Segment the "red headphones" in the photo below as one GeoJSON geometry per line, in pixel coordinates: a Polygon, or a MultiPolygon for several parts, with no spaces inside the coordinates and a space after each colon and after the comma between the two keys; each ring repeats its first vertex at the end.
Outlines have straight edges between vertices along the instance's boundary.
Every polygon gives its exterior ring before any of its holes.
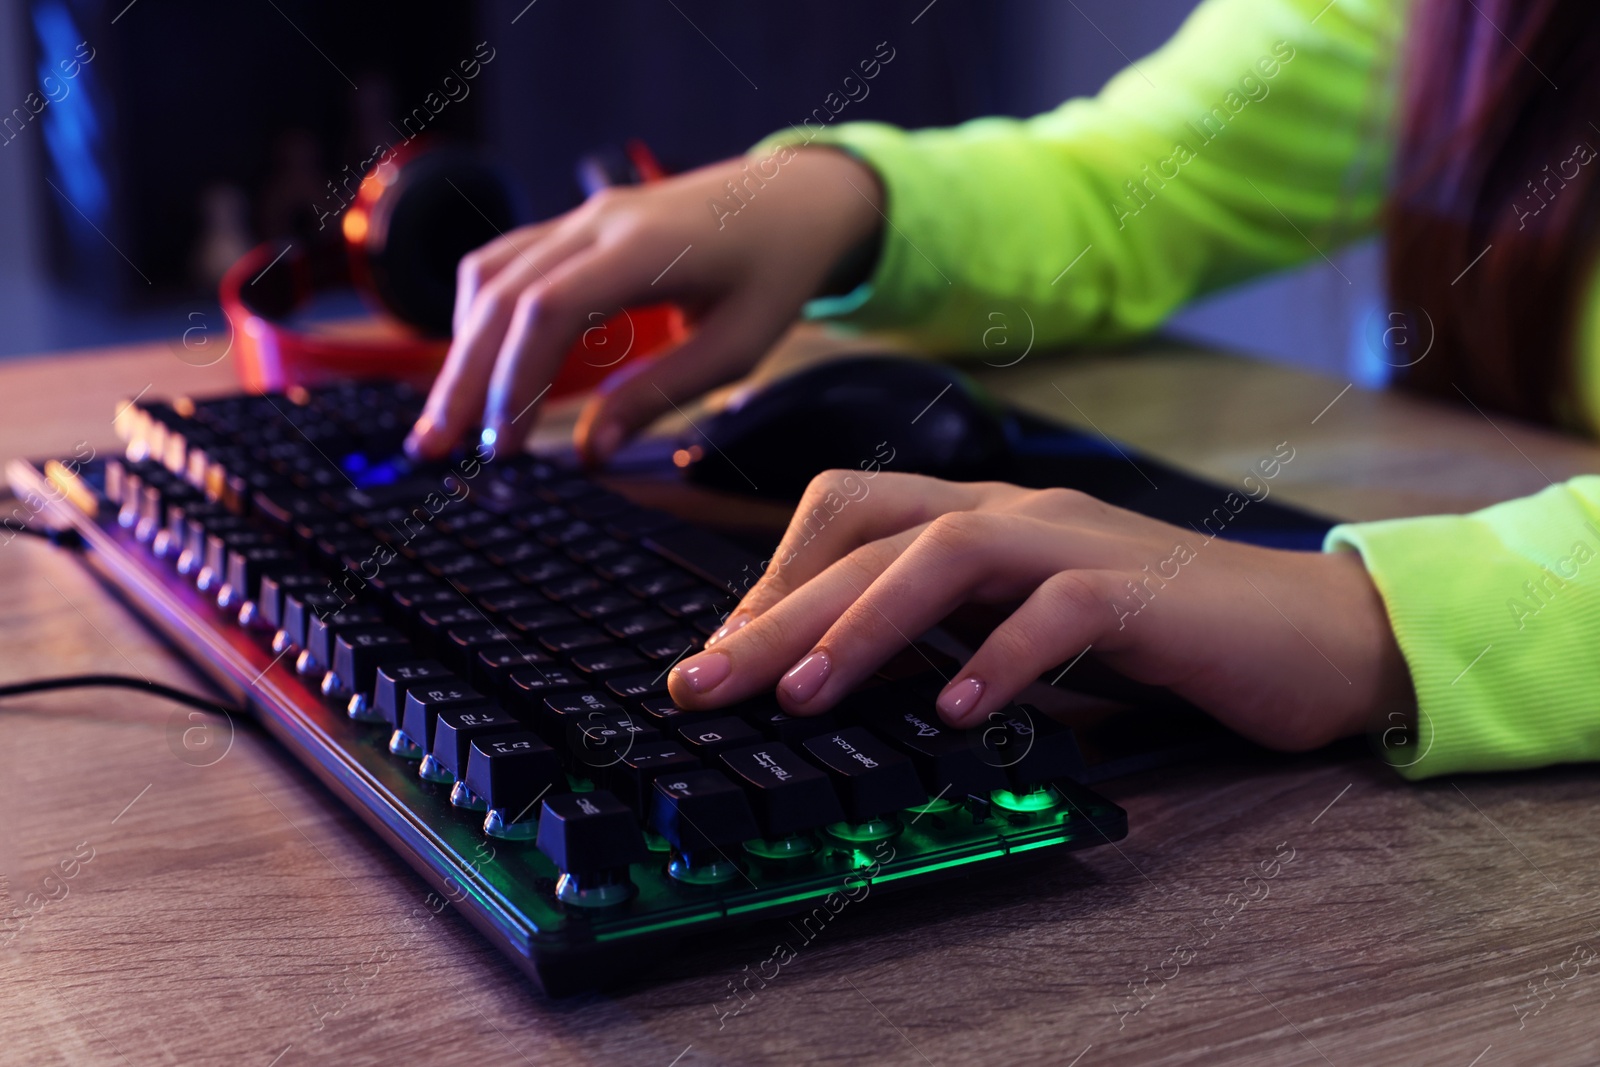
{"type": "MultiPolygon", "coordinates": [[[[398,150],[367,172],[340,220],[342,239],[305,247],[268,241],[245,255],[228,270],[221,283],[221,303],[233,329],[236,368],[247,391],[264,392],[331,381],[370,378],[401,379],[425,389],[437,373],[448,349],[457,264],[463,254],[517,227],[524,213],[515,188],[501,172],[464,148],[427,146],[422,139],[398,150]],[[319,293],[353,286],[379,313],[369,320],[313,330],[292,326],[292,317],[319,293]]],[[[662,304],[623,310],[588,329],[570,351],[549,392],[552,397],[591,389],[625,360],[648,355],[682,339],[686,329],[678,307],[662,304]]],[[[663,172],[640,141],[626,146],[634,178],[655,181],[663,172]]]]}

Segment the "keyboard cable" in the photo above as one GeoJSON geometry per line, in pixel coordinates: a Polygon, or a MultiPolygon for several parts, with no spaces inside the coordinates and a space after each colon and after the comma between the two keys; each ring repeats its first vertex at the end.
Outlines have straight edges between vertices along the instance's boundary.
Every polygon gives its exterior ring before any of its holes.
{"type": "MultiPolygon", "coordinates": [[[[0,699],[24,694],[81,688],[121,688],[146,692],[201,711],[231,719],[237,717],[248,719],[248,713],[241,709],[161,684],[130,676],[105,674],[85,674],[40,679],[0,686],[0,699]]],[[[30,526],[8,518],[0,520],[0,528],[46,540],[59,547],[70,549],[82,548],[84,542],[80,534],[70,526],[57,529],[30,526]]]]}
{"type": "Polygon", "coordinates": [[[122,688],[150,693],[189,707],[231,719],[236,717],[249,718],[244,710],[161,684],[130,676],[105,674],[83,674],[40,679],[0,686],[0,699],[25,694],[79,688],[122,688]]]}
{"type": "Polygon", "coordinates": [[[19,534],[24,534],[46,540],[59,547],[74,549],[82,547],[83,540],[80,534],[70,526],[57,529],[33,527],[10,519],[0,519],[0,528],[19,534]]]}

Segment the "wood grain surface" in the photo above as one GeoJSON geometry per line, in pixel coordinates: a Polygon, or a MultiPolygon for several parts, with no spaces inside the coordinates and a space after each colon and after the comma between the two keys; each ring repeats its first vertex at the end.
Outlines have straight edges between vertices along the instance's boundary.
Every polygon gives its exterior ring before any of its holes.
{"type": "MultiPolygon", "coordinates": [[[[77,692],[10,700],[0,712],[0,915],[45,901],[20,929],[0,934],[0,1064],[580,1064],[679,1067],[712,1064],[1332,1064],[1423,1064],[1453,1067],[1600,1062],[1600,840],[1591,823],[1600,789],[1587,767],[1406,785],[1377,763],[1361,742],[1303,757],[1244,757],[1121,780],[1104,790],[1128,809],[1132,831],[1120,845],[1052,859],[1002,881],[975,877],[907,897],[871,897],[850,906],[771,981],[733,988],[793,932],[777,922],[701,945],[628,991],[547,1001],[449,910],[433,917],[421,882],[273,745],[244,725],[208,725],[142,694],[77,692]],[[191,729],[204,729],[209,755],[197,759],[191,729]]],[[[1011,368],[977,368],[994,391],[1227,482],[1286,439],[1297,449],[1274,492],[1330,514],[1366,518],[1472,507],[1600,466],[1596,449],[1524,427],[1217,354],[1160,349],[1028,358],[1011,368]]],[[[22,538],[0,547],[0,682],[87,670],[120,671],[191,688],[200,684],[162,644],[66,554],[22,538]]],[[[0,456],[69,454],[78,441],[111,447],[110,419],[119,398],[230,389],[227,363],[197,369],[161,345],[0,365],[0,456]]]]}

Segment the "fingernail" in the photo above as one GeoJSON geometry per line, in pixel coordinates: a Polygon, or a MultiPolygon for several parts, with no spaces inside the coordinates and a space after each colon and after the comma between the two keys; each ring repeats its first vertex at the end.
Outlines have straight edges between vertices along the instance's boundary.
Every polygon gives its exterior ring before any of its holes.
{"type": "Polygon", "coordinates": [[[683,661],[672,670],[672,674],[681,678],[691,691],[698,694],[709,692],[724,681],[731,671],[731,659],[724,653],[700,653],[683,661]]]}
{"type": "Polygon", "coordinates": [[[418,418],[406,440],[404,446],[406,453],[414,459],[424,458],[429,442],[429,438],[435,435],[437,431],[435,420],[429,415],[425,414],[418,418]]]}
{"type": "Polygon", "coordinates": [[[712,634],[706,641],[703,647],[708,648],[741,629],[753,619],[751,615],[744,613],[737,613],[728,618],[724,625],[712,634]]]}
{"type": "Polygon", "coordinates": [[[607,460],[621,445],[623,437],[623,428],[615,422],[606,422],[596,429],[592,438],[591,451],[597,460],[602,461],[607,460]]]}
{"type": "Polygon", "coordinates": [[[796,703],[804,703],[813,697],[823,685],[831,670],[831,662],[825,649],[817,649],[798,662],[780,681],[779,688],[796,703]]]}
{"type": "Polygon", "coordinates": [[[937,709],[945,719],[953,724],[961,722],[970,716],[975,709],[984,691],[984,683],[978,678],[969,676],[953,683],[940,694],[936,702],[937,709]]]}

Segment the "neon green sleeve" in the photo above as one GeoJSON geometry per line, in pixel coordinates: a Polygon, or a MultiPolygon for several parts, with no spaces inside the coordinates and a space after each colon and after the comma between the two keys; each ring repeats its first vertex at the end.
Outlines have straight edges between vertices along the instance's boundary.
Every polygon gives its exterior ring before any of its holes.
{"type": "MultiPolygon", "coordinates": [[[[1027,311],[1039,344],[1114,340],[1149,331],[1193,297],[1247,277],[1311,259],[1374,227],[1387,163],[1390,55],[1403,15],[1402,0],[1205,0],[1166,46],[1117,75],[1100,93],[1027,120],[982,119],[951,128],[910,132],[878,123],[806,124],[770,137],[755,149],[764,155],[780,145],[827,144],[849,151],[876,169],[888,194],[882,253],[870,282],[848,297],[814,302],[807,314],[906,337],[927,351],[978,351],[992,312],[1027,311]]],[[[876,76],[893,78],[892,60],[876,76]]]]}
{"type": "Polygon", "coordinates": [[[1463,771],[1504,770],[1600,759],[1600,476],[1589,475],[1466,516],[1439,516],[1336,526],[1328,535],[1324,548],[1358,550],[1381,595],[1412,676],[1418,702],[1415,730],[1394,732],[1384,748],[1388,760],[1410,779],[1463,771]]]}

